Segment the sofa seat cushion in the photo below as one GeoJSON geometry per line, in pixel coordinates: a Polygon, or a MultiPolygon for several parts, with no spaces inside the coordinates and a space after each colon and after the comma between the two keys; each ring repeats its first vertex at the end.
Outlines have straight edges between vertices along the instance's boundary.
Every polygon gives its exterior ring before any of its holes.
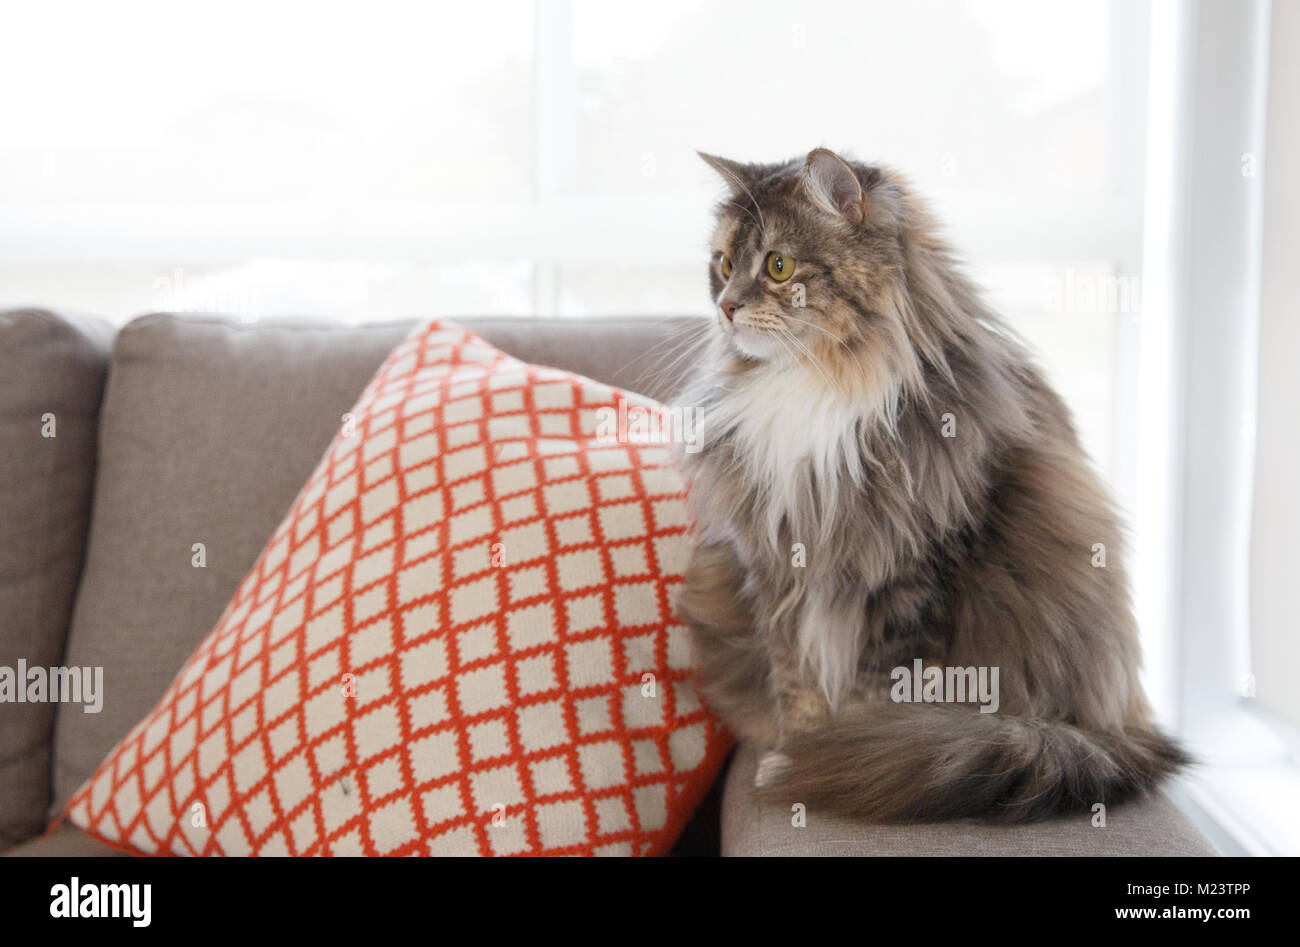
{"type": "Polygon", "coordinates": [[[897,825],[868,824],[805,811],[799,827],[793,811],[757,802],[753,792],[757,754],[751,745],[738,746],[726,782],[723,805],[722,852],[724,856],[1160,856],[1212,856],[1218,853],[1164,792],[1107,810],[1105,827],[1095,826],[1090,812],[1033,824],[995,825],[968,822],[897,825]]]}
{"type": "Polygon", "coordinates": [[[126,851],[114,848],[100,841],[65,820],[43,835],[32,838],[4,852],[4,857],[41,857],[64,858],[116,857],[124,857],[128,855],[126,851]]]}

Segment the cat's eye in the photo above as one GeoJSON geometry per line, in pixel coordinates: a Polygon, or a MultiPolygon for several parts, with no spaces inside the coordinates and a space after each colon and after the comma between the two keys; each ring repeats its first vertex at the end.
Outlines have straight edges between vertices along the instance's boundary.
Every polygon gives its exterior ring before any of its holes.
{"type": "Polygon", "coordinates": [[[766,267],[768,275],[777,282],[783,282],[789,279],[794,272],[795,264],[794,260],[774,251],[769,253],[766,259],[766,267]]]}
{"type": "Polygon", "coordinates": [[[725,279],[729,279],[733,270],[732,264],[728,256],[724,254],[720,256],[719,264],[722,277],[725,279]]]}

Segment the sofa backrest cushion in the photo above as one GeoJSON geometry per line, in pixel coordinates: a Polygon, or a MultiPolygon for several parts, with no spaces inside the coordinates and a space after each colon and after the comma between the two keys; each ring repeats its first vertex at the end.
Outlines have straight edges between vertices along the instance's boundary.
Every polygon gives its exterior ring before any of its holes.
{"type": "Polygon", "coordinates": [[[0,820],[0,850],[41,831],[50,797],[50,740],[56,705],[49,703],[48,670],[61,662],[85,545],[94,472],[96,428],[112,333],[108,325],[90,318],[26,309],[0,313],[0,701],[0,820]],[[46,681],[40,702],[27,702],[30,668],[46,681]]]}
{"type": "MultiPolygon", "coordinates": [[[[116,341],[102,414],[95,506],[84,574],[69,635],[66,665],[105,667],[102,714],[59,713],[55,744],[53,817],[112,748],[158,700],[192,651],[209,631],[317,463],[368,380],[414,323],[342,327],[330,324],[254,324],[213,317],[151,315],[127,324],[116,341]]],[[[686,353],[703,320],[689,318],[652,320],[483,318],[458,320],[510,354],[665,398],[676,382],[662,370],[678,352],[686,353]]]]}

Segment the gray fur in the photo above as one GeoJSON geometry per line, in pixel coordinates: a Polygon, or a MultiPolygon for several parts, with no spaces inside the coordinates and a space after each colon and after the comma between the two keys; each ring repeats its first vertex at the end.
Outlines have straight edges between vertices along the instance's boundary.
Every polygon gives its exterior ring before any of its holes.
{"type": "Polygon", "coordinates": [[[1186,760],[1178,746],[1157,732],[1139,682],[1139,648],[1128,596],[1122,531],[1112,504],[1079,444],[1068,411],[1015,338],[962,276],[928,212],[897,173],[844,160],[820,148],[801,161],[753,166],[706,156],[732,190],[720,207],[710,277],[714,300],[739,305],[730,320],[719,309],[709,357],[684,399],[703,410],[704,450],[684,456],[699,543],[677,603],[692,630],[704,696],[737,733],[789,759],[761,792],[774,800],[885,821],[971,817],[1018,821],[1119,800],[1148,790],[1186,760]],[[893,703],[888,672],[917,658],[934,665],[1000,668],[1000,713],[982,714],[966,704],[893,703]],[[780,283],[765,274],[764,259],[774,250],[795,261],[793,278],[780,283]],[[1106,567],[1092,565],[1095,543],[1106,546],[1106,567]],[[722,278],[721,256],[731,263],[730,279],[722,278]],[[957,436],[943,437],[946,417],[957,436]]]}

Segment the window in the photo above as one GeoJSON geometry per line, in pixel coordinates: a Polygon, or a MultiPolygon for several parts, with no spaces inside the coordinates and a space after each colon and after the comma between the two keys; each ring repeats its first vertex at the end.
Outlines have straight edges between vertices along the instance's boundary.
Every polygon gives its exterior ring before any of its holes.
{"type": "Polygon", "coordinates": [[[358,320],[473,314],[650,316],[709,312],[704,260],[719,183],[695,149],[757,161],[791,157],[821,143],[901,167],[931,199],[995,304],[1030,342],[1076,413],[1087,448],[1128,507],[1134,505],[1133,426],[1143,241],[1147,7],[1146,3],[952,0],[782,3],[667,0],[652,7],[587,0],[491,0],[469,6],[385,1],[360,9],[301,3],[215,3],[180,36],[168,4],[132,1],[112,9],[36,4],[18,10],[0,42],[0,82],[18,88],[31,75],[51,76],[40,96],[0,99],[0,303],[67,306],[124,320],[150,310],[229,312],[249,320],[284,314],[358,320]],[[80,64],[76,71],[48,68],[49,48],[80,64]]]}
{"type": "Polygon", "coordinates": [[[800,5],[670,1],[649,7],[584,0],[498,0],[467,6],[385,1],[357,10],[303,3],[214,5],[179,36],[168,4],[133,1],[119,7],[32,5],[15,12],[0,44],[0,80],[11,88],[40,73],[41,96],[5,96],[0,111],[0,304],[67,305],[124,320],[151,310],[310,315],[352,320],[459,314],[654,315],[708,312],[703,260],[718,183],[695,149],[766,161],[825,144],[900,166],[931,198],[993,298],[1040,353],[1078,414],[1085,439],[1104,472],[1123,487],[1116,417],[1130,389],[1132,326],[1104,291],[1110,281],[1140,282],[1146,7],[1143,3],[817,2],[800,5]],[[57,47],[78,70],[50,69],[45,50],[57,47]]]}
{"type": "Polygon", "coordinates": [[[0,96],[0,303],[79,307],[121,321],[153,309],[232,311],[250,318],[279,312],[372,320],[417,312],[531,312],[534,254],[542,240],[517,240],[518,207],[530,202],[534,188],[534,20],[529,0],[494,0],[454,6],[381,0],[363,7],[309,3],[227,2],[178,14],[170,3],[129,0],[121,4],[28,4],[8,11],[0,40],[0,85],[28,90],[39,76],[39,94],[0,96]]]}

